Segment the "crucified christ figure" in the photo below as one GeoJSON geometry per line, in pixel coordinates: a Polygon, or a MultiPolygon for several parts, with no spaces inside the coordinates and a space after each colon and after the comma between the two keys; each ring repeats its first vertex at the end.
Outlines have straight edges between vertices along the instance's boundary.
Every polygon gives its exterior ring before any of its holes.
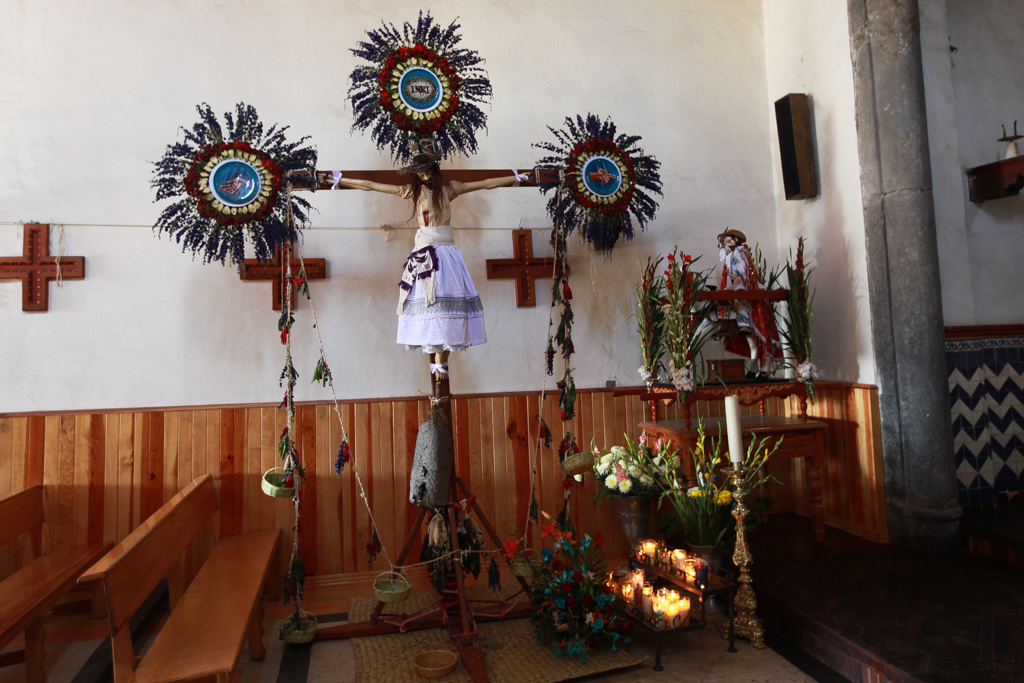
{"type": "Polygon", "coordinates": [[[464,183],[454,181],[445,183],[435,157],[427,153],[415,156],[408,170],[413,176],[407,185],[394,185],[362,180],[335,179],[338,185],[350,188],[391,194],[411,201],[419,227],[413,249],[404,266],[399,288],[397,343],[431,354],[431,373],[447,374],[447,359],[451,351],[464,351],[470,346],[486,343],[483,307],[463,257],[454,242],[451,221],[451,202],[460,195],[479,190],[511,186],[526,176],[514,174],[507,177],[464,183]]]}

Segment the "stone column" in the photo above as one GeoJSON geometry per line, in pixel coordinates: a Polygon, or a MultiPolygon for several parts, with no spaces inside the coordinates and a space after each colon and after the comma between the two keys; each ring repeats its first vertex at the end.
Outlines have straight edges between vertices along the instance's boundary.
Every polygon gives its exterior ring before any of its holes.
{"type": "Polygon", "coordinates": [[[848,0],[868,267],[870,308],[876,373],[880,394],[883,450],[889,530],[893,542],[931,550],[952,550],[958,547],[959,520],[946,369],[940,277],[931,178],[918,9],[918,0],[848,0]]]}

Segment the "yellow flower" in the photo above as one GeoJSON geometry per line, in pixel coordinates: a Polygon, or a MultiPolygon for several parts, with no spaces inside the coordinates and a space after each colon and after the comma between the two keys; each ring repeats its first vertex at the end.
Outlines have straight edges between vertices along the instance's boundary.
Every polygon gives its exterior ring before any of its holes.
{"type": "Polygon", "coordinates": [[[730,504],[733,500],[733,496],[731,490],[724,489],[719,492],[717,499],[717,504],[721,506],[730,504]]]}

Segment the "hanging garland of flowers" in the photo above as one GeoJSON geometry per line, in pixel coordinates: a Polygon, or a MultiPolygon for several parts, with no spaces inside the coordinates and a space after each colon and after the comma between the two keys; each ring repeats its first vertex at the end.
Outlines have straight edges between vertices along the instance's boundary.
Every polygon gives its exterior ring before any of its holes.
{"type": "Polygon", "coordinates": [[[478,105],[490,101],[492,90],[486,71],[480,66],[484,61],[476,51],[456,47],[461,42],[460,25],[454,22],[444,29],[428,13],[421,12],[415,25],[406,22],[401,29],[385,22],[380,29],[366,32],[370,41],[361,41],[352,54],[370,63],[355,67],[350,76],[351,84],[348,93],[355,115],[353,130],[370,130],[371,138],[380,150],[388,149],[397,162],[407,162],[418,152],[420,138],[434,136],[434,151],[442,158],[448,158],[456,153],[471,154],[477,151],[476,132],[486,127],[486,115],[478,105]]]}
{"type": "Polygon", "coordinates": [[[813,404],[816,398],[814,381],[818,376],[817,368],[812,361],[812,347],[811,330],[815,290],[810,288],[809,281],[813,268],[808,268],[804,261],[804,237],[800,237],[794,265],[788,261],[785,267],[789,285],[787,297],[788,312],[782,332],[796,359],[797,379],[805,384],[808,397],[813,404]]]}
{"type": "MultiPolygon", "coordinates": [[[[621,235],[631,241],[634,235],[633,217],[642,231],[655,216],[658,205],[646,191],[661,195],[660,163],[637,146],[640,136],[616,135],[617,129],[610,119],[603,121],[589,113],[586,118],[577,116],[575,121],[567,116],[564,131],[549,127],[557,142],[542,142],[533,146],[552,153],[536,162],[538,167],[557,169],[564,174],[567,192],[557,193],[548,201],[547,210],[553,221],[564,224],[568,233],[578,228],[584,240],[600,251],[611,252],[621,235]]],[[[557,182],[541,183],[541,190],[545,193],[558,186],[557,182]]]]}
{"type": "Polygon", "coordinates": [[[159,233],[166,233],[205,262],[242,263],[247,241],[253,245],[256,258],[265,261],[271,259],[276,249],[295,240],[298,236],[294,223],[288,220],[288,213],[303,226],[308,223],[309,201],[280,191],[287,178],[301,174],[315,174],[317,156],[315,149],[305,144],[308,137],[289,143],[284,135],[288,128],[275,126],[265,129],[253,107],[240,102],[233,113],[224,113],[224,127],[207,103],[197,106],[200,120],[184,132],[184,141],[169,145],[161,159],[156,162],[151,184],[156,190],[156,200],[178,199],[163,209],[153,228],[159,233]]]}

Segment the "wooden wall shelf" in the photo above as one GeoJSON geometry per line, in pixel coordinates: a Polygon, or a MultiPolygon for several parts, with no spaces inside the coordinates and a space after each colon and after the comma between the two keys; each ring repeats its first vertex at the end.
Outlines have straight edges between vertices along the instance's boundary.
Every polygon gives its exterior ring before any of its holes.
{"type": "Polygon", "coordinates": [[[991,200],[1018,195],[1024,187],[1024,156],[1017,156],[966,170],[969,183],[969,197],[971,202],[980,203],[991,200]]]}

